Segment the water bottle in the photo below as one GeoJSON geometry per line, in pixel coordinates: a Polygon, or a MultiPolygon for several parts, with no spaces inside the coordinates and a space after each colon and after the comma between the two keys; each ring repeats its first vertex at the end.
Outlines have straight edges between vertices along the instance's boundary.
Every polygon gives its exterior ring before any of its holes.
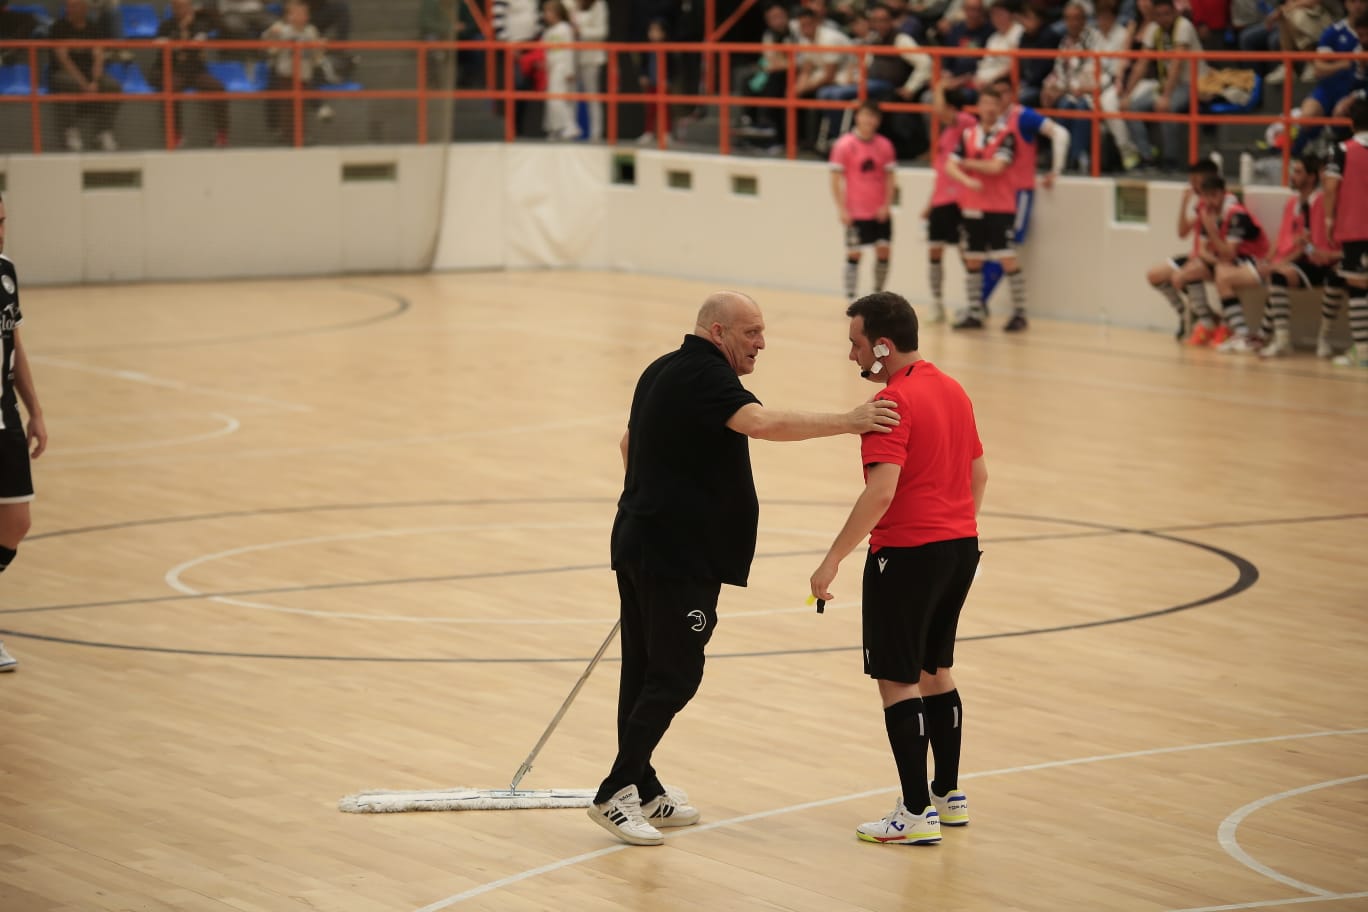
{"type": "Polygon", "coordinates": [[[1222,154],[1218,151],[1214,150],[1209,155],[1210,160],[1216,164],[1218,170],[1218,174],[1224,175],[1224,162],[1222,154]]]}
{"type": "Polygon", "coordinates": [[[1239,160],[1239,182],[1242,187],[1248,187],[1252,185],[1254,181],[1254,160],[1252,155],[1247,152],[1241,152],[1239,160]]]}

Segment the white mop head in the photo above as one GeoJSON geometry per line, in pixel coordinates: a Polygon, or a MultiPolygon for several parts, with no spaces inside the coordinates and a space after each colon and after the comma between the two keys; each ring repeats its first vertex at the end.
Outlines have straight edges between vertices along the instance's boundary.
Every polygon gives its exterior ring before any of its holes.
{"type": "Polygon", "coordinates": [[[374,790],[347,796],[339,801],[339,810],[352,813],[382,813],[420,811],[503,810],[522,809],[586,808],[591,804],[595,791],[590,789],[518,790],[500,789],[486,790],[457,788],[453,789],[421,791],[374,790]]]}

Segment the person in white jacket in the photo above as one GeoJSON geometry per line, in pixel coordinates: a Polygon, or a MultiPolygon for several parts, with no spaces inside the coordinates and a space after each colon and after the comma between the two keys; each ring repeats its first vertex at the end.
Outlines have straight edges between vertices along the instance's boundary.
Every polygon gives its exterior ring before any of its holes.
{"type": "MultiPolygon", "coordinates": [[[[547,45],[545,54],[548,94],[575,92],[575,52],[571,47],[557,48],[557,44],[569,44],[577,39],[563,0],[546,0],[542,6],[544,26],[542,39],[547,45]]],[[[581,134],[575,117],[574,102],[564,99],[549,98],[545,104],[543,126],[549,137],[561,139],[577,139],[581,134]]]]}
{"type": "MultiPolygon", "coordinates": [[[[572,0],[574,6],[571,12],[571,19],[580,42],[602,42],[607,40],[609,32],[608,5],[606,0],[572,0]]],[[[607,60],[606,52],[602,50],[580,50],[577,55],[577,66],[580,91],[594,93],[603,91],[603,73],[607,60]]],[[[603,104],[597,101],[588,101],[587,105],[589,136],[591,140],[597,141],[603,139],[603,104]]]]}

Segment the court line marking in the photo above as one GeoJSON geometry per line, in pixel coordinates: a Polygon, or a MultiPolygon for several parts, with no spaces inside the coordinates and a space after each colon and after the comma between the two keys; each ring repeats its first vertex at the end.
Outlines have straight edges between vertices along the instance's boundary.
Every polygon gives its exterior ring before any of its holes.
{"type": "Polygon", "coordinates": [[[1218,842],[1231,857],[1252,870],[1264,876],[1298,890],[1318,896],[1331,896],[1331,891],[1305,883],[1283,874],[1254,858],[1239,845],[1237,831],[1242,822],[1251,814],[1284,799],[1326,788],[1330,788],[1368,779],[1368,774],[1361,774],[1292,789],[1258,799],[1231,813],[1218,827],[1218,842]]]}
{"type": "MultiPolygon", "coordinates": [[[[175,446],[205,441],[228,436],[240,430],[241,422],[235,417],[222,412],[196,413],[218,420],[223,425],[212,431],[179,437],[155,439],[147,441],[79,447],[62,447],[54,455],[59,457],[71,454],[88,454],[150,449],[175,446]]],[[[72,469],[77,466],[65,466],[72,469]]],[[[100,465],[107,464],[101,461],[100,465]]]]}
{"type": "Polygon", "coordinates": [[[1174,910],[1170,912],[1235,912],[1241,910],[1268,908],[1311,903],[1368,898],[1368,891],[1359,892],[1332,894],[1321,896],[1296,897],[1283,899],[1255,901],[1242,903],[1196,907],[1174,910]]]}
{"type": "Polygon", "coordinates": [[[139,371],[96,366],[49,355],[30,355],[30,361],[46,366],[94,374],[158,388],[213,396],[264,405],[268,405],[294,412],[308,412],[314,410],[312,406],[245,393],[195,385],[183,381],[161,378],[139,371]]]}
{"type": "MultiPolygon", "coordinates": [[[[1344,730],[1332,730],[1157,748],[1042,762],[960,775],[962,779],[977,779],[1120,760],[1240,746],[1327,737],[1368,734],[1368,727],[1344,730]]],[[[623,843],[557,861],[489,882],[422,907],[416,912],[435,912],[504,887],[519,883],[632,847],[623,843]]],[[[824,807],[899,791],[900,785],[870,790],[743,815],[693,827],[671,834],[671,840],[713,830],[734,827],[747,823],[795,812],[824,807]]]]}

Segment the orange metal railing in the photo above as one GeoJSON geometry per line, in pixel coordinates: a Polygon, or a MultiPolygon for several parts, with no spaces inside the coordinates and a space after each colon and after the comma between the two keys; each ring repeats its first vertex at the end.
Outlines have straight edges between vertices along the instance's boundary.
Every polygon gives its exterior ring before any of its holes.
{"type": "MultiPolygon", "coordinates": [[[[568,44],[510,43],[494,41],[357,41],[314,44],[255,41],[111,41],[62,43],[69,49],[95,47],[156,53],[163,89],[142,94],[40,93],[40,65],[53,44],[45,41],[0,42],[0,51],[21,50],[29,63],[30,93],[0,95],[0,105],[29,105],[34,153],[43,152],[43,106],[110,101],[159,103],[163,106],[166,149],[175,148],[175,102],[287,98],[293,107],[293,144],[303,146],[305,101],[337,98],[415,101],[417,142],[429,140],[429,102],[479,100],[502,103],[505,140],[516,139],[516,101],[553,99],[598,102],[605,106],[605,138],[610,144],[619,140],[619,109],[624,105],[646,105],[649,124],[664,124],[670,105],[713,107],[719,111],[719,150],[726,155],[732,151],[731,115],[734,108],[779,107],[785,112],[786,157],[797,157],[797,117],[802,110],[843,110],[866,99],[865,75],[872,55],[905,56],[910,52],[931,57],[933,85],[939,78],[946,58],[1010,56],[1010,71],[1015,81],[1023,59],[1073,57],[1092,60],[1095,75],[1091,110],[1041,110],[1059,119],[1092,120],[1090,160],[1094,177],[1101,165],[1101,121],[1112,118],[1187,124],[1189,158],[1198,157],[1200,126],[1220,124],[1281,124],[1289,133],[1294,122],[1303,125],[1344,124],[1343,119],[1293,117],[1293,84],[1296,70],[1307,61],[1327,59],[1327,55],[1313,52],[1111,52],[1046,50],[988,51],[983,49],[930,47],[773,45],[711,42],[634,44],[577,42],[568,44]],[[293,81],[288,90],[186,94],[172,91],[172,50],[264,52],[284,49],[294,55],[293,81]],[[1110,60],[1166,60],[1188,66],[1189,106],[1184,112],[1101,111],[1103,63],[1110,60]],[[1286,65],[1279,113],[1216,114],[1203,111],[1196,89],[1200,62],[1248,65],[1257,60],[1267,65],[1286,65]],[[408,88],[360,89],[343,94],[311,86],[300,79],[302,55],[323,48],[347,53],[398,52],[414,55],[414,84],[408,88]],[[604,91],[559,93],[517,88],[516,71],[519,55],[533,50],[603,50],[608,53],[604,91]],[[808,53],[857,55],[860,73],[854,102],[793,97],[798,55],[808,53]],[[737,94],[730,88],[738,56],[751,60],[764,53],[785,55],[789,89],[782,99],[737,94]],[[485,54],[486,85],[478,88],[433,88],[428,86],[429,53],[475,50],[485,54]],[[680,55],[701,55],[704,86],[721,86],[713,91],[689,93],[670,92],[668,65],[680,55]],[[654,92],[646,93],[619,90],[623,55],[654,55],[656,76],[654,92]]],[[[931,114],[930,104],[884,99],[880,104],[886,111],[931,114]]],[[[1368,53],[1335,56],[1368,67],[1368,53]]],[[[653,130],[662,149],[668,142],[667,130],[653,130]]],[[[930,126],[933,145],[940,126],[932,116],[930,126]]],[[[1291,151],[1283,144],[1284,176],[1291,151]]]]}

